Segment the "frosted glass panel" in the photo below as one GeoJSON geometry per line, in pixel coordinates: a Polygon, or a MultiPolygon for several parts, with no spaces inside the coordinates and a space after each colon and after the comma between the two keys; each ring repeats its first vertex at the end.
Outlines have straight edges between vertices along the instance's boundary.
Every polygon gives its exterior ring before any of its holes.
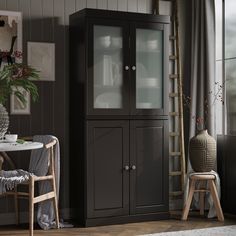
{"type": "Polygon", "coordinates": [[[122,60],[123,56],[122,49],[122,31],[121,27],[100,26],[96,25],[94,28],[94,108],[99,109],[119,109],[123,107],[122,95],[123,87],[123,76],[122,72],[123,64],[122,60]]]}
{"type": "Polygon", "coordinates": [[[136,32],[136,108],[141,109],[159,109],[163,107],[162,95],[163,83],[163,60],[162,37],[162,31],[149,29],[137,29],[136,32]]]}

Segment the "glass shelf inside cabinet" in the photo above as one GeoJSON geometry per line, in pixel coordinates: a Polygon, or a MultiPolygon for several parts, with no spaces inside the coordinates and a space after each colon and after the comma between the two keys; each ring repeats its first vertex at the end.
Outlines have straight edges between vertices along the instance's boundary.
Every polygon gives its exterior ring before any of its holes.
{"type": "Polygon", "coordinates": [[[162,41],[162,31],[153,29],[136,29],[136,108],[141,109],[159,109],[163,107],[162,101],[163,91],[163,71],[163,64],[162,41]]]}
{"type": "Polygon", "coordinates": [[[123,64],[122,35],[122,31],[121,27],[104,26],[100,25],[95,25],[94,28],[94,92],[94,108],[99,109],[118,109],[123,107],[122,92],[123,94],[123,76],[122,72],[123,64]]]}

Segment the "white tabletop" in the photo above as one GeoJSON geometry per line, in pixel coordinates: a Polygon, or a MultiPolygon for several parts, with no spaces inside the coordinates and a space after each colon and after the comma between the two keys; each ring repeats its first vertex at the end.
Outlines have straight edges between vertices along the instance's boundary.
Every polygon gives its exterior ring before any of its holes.
{"type": "Polygon", "coordinates": [[[7,142],[3,141],[5,142],[0,141],[0,152],[18,151],[29,150],[42,148],[43,147],[43,143],[37,142],[25,142],[22,144],[15,142],[7,142]]]}

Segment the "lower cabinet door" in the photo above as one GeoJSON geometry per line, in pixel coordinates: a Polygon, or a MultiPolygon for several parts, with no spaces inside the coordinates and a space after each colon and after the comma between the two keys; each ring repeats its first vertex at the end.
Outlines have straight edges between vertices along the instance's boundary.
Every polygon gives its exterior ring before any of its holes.
{"type": "Polygon", "coordinates": [[[169,200],[168,193],[168,126],[168,120],[137,120],[135,121],[130,121],[130,164],[131,168],[130,173],[130,214],[141,214],[168,211],[168,204],[169,200]]]}
{"type": "Polygon", "coordinates": [[[87,217],[90,218],[114,216],[127,215],[129,214],[129,169],[128,171],[129,163],[129,121],[125,121],[87,121],[87,174],[86,172],[87,181],[86,185],[87,191],[87,217]]]}

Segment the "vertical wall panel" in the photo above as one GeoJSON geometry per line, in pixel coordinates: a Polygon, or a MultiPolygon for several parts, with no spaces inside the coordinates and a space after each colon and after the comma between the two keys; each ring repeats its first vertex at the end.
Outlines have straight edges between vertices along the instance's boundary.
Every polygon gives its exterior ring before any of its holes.
{"type": "Polygon", "coordinates": [[[6,4],[7,0],[0,0],[0,9],[2,10],[6,10],[6,4]]]}
{"type": "MultiPolygon", "coordinates": [[[[30,15],[30,0],[20,0],[19,3],[19,11],[21,11],[23,16],[23,41],[22,39],[23,45],[23,61],[26,62],[27,62],[27,41],[29,40],[30,36],[30,19],[29,21],[30,15]]],[[[18,120],[19,124],[18,134],[21,136],[27,136],[31,135],[31,117],[30,115],[27,115],[23,116],[18,116],[18,120]]],[[[31,114],[33,114],[32,112],[31,110],[31,114]]],[[[10,117],[15,117],[13,116],[12,116],[10,117]]]]}
{"type": "Polygon", "coordinates": [[[146,0],[146,12],[148,13],[152,13],[152,0],[146,0]]]}
{"type": "Polygon", "coordinates": [[[43,0],[42,3],[42,16],[43,14],[42,23],[42,37],[43,41],[48,42],[53,42],[53,25],[54,21],[53,17],[54,11],[53,9],[54,5],[53,0],[43,0]]]}
{"type": "Polygon", "coordinates": [[[76,0],[76,11],[86,8],[86,0],[76,0]]]}
{"type": "Polygon", "coordinates": [[[128,11],[131,12],[137,12],[138,8],[137,10],[137,0],[128,0],[128,11]]]}
{"type": "Polygon", "coordinates": [[[108,9],[111,10],[118,10],[118,2],[117,1],[119,0],[109,0],[108,3],[108,9]]]}
{"type": "Polygon", "coordinates": [[[87,2],[86,7],[89,8],[97,8],[97,1],[95,0],[87,0],[87,2]]]}
{"type": "Polygon", "coordinates": [[[6,2],[6,6],[7,10],[18,10],[18,0],[7,0],[6,2]]]}
{"type": "MultiPolygon", "coordinates": [[[[31,2],[30,7],[31,5],[30,14],[30,41],[34,41],[38,42],[42,41],[42,28],[43,24],[42,17],[43,17],[42,10],[42,0],[31,0],[31,2]]],[[[43,103],[44,103],[46,98],[43,97],[43,83],[41,82],[37,82],[38,87],[39,91],[39,102],[31,104],[31,108],[32,114],[38,114],[37,116],[35,115],[31,116],[31,119],[32,129],[35,133],[40,134],[42,133],[43,118],[44,112],[43,107],[43,103]]]]}
{"type": "Polygon", "coordinates": [[[109,5],[108,0],[97,0],[97,8],[100,9],[107,9],[108,7],[108,3],[109,5]]]}
{"type": "Polygon", "coordinates": [[[138,0],[137,3],[137,8],[138,12],[142,13],[146,13],[147,11],[147,7],[146,9],[147,5],[147,1],[145,0],[138,0]]]}
{"type": "Polygon", "coordinates": [[[76,11],[75,7],[76,5],[76,1],[74,0],[66,0],[65,3],[65,25],[69,25],[69,15],[75,12],[76,11]]]}
{"type": "MultiPolygon", "coordinates": [[[[8,132],[13,132],[13,130],[16,130],[17,134],[19,131],[19,120],[17,116],[10,116],[10,123],[9,127],[8,132]]],[[[18,1],[11,0],[7,0],[5,4],[6,10],[10,11],[15,10],[17,11],[18,9],[18,1]]],[[[7,108],[10,114],[10,108],[9,103],[7,108]]]]}
{"type": "MultiPolygon", "coordinates": [[[[65,1],[65,44],[64,49],[65,47],[64,69],[66,74],[65,75],[64,81],[65,99],[65,123],[64,138],[65,140],[69,140],[69,106],[66,104],[69,104],[69,79],[68,75],[69,69],[69,15],[76,11],[76,4],[75,0],[71,0],[69,1],[65,1]]],[[[69,199],[68,190],[66,186],[69,186],[69,158],[64,158],[63,163],[63,167],[64,171],[63,174],[64,178],[62,180],[61,178],[62,185],[62,189],[64,194],[63,197],[63,205],[69,207],[69,199]]],[[[65,142],[64,150],[65,154],[66,157],[68,152],[69,154],[68,144],[67,146],[65,142]]]]}
{"type": "Polygon", "coordinates": [[[128,5],[128,0],[118,0],[118,10],[121,11],[127,11],[128,5]]]}
{"type": "MultiPolygon", "coordinates": [[[[53,86],[54,88],[54,82],[44,82],[43,84],[42,97],[45,98],[45,99],[43,103],[43,111],[44,115],[42,118],[42,130],[41,132],[45,134],[50,134],[54,123],[54,105],[53,101],[54,93],[53,86]]],[[[54,6],[53,0],[43,0],[42,3],[42,12],[43,16],[42,21],[42,42],[53,42],[54,38],[53,31],[54,33],[54,20],[53,16],[54,12],[53,8],[54,6]]]]}
{"type": "MultiPolygon", "coordinates": [[[[66,120],[66,107],[67,105],[65,99],[65,95],[66,81],[68,81],[68,75],[66,74],[65,67],[66,60],[65,49],[65,0],[56,0],[57,4],[54,4],[54,16],[59,19],[59,20],[54,23],[54,38],[56,55],[56,60],[55,64],[57,69],[56,72],[56,80],[54,84],[55,88],[54,104],[55,110],[55,125],[54,123],[55,129],[55,135],[59,138],[61,145],[61,156],[65,157],[65,148],[66,142],[65,138],[66,120]]],[[[61,161],[61,172],[63,176],[61,180],[61,189],[60,194],[62,201],[61,200],[62,205],[65,205],[65,198],[68,192],[65,188],[68,187],[63,184],[65,180],[65,175],[69,172],[65,168],[65,158],[62,158],[61,161]]]]}

